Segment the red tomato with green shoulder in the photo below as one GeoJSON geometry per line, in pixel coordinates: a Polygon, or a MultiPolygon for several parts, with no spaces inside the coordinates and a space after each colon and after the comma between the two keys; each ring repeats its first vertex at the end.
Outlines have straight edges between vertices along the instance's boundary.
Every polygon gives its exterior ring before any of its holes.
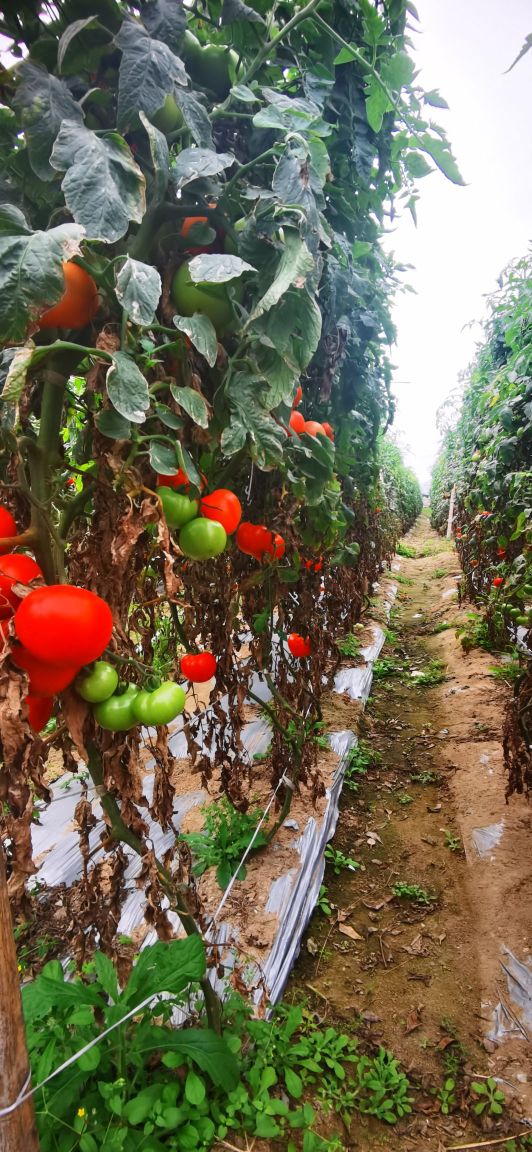
{"type": "Polygon", "coordinates": [[[53,698],[28,695],[25,700],[28,710],[28,723],[33,730],[38,733],[44,728],[52,716],[54,703],[53,698]]]}
{"type": "Polygon", "coordinates": [[[184,555],[193,560],[199,561],[216,557],[224,551],[227,543],[227,535],[223,525],[216,521],[199,517],[186,524],[181,530],[179,536],[179,546],[184,555]]]}
{"type": "Polygon", "coordinates": [[[73,681],[79,670],[79,666],[70,666],[52,665],[37,658],[21,645],[15,644],[12,649],[10,656],[15,666],[27,672],[29,679],[29,694],[33,697],[51,697],[63,691],[73,681]]]}
{"type": "Polygon", "coordinates": [[[91,703],[100,703],[110,698],[115,692],[118,686],[119,678],[115,667],[107,661],[96,661],[89,671],[79,676],[75,685],[76,692],[85,700],[91,703]]]}
{"type": "Polygon", "coordinates": [[[214,677],[216,672],[216,659],[211,653],[207,651],[195,654],[190,653],[183,656],[180,661],[181,672],[189,681],[197,683],[205,683],[214,677]]]}
{"type": "Polygon", "coordinates": [[[65,328],[72,329],[85,327],[94,316],[98,307],[97,287],[95,281],[86,270],[72,261],[63,262],[64,292],[58,303],[48,310],[44,312],[39,321],[40,329],[59,328],[65,328]]]}
{"type": "Polygon", "coordinates": [[[132,712],[138,722],[148,726],[156,726],[169,724],[183,712],[186,700],[186,695],[182,686],[172,681],[165,681],[156,689],[150,692],[143,690],[137,693],[132,704],[132,712]]]}
{"type": "Polygon", "coordinates": [[[292,633],[288,635],[287,642],[289,650],[294,657],[301,658],[307,658],[311,653],[312,649],[309,636],[305,638],[297,633],[292,633]]]}
{"type": "MultiPolygon", "coordinates": [[[[0,538],[13,537],[18,534],[17,526],[15,521],[9,510],[4,507],[0,507],[0,538]]],[[[9,553],[10,549],[9,545],[0,546],[0,555],[9,553]]]]}
{"type": "Polygon", "coordinates": [[[53,665],[74,665],[78,667],[91,663],[100,656],[111,638],[113,623],[112,613],[107,603],[100,597],[91,591],[72,585],[49,585],[34,590],[22,601],[15,614],[15,629],[18,639],[27,650],[37,658],[53,665]]]}
{"type": "Polygon", "coordinates": [[[202,498],[200,507],[201,515],[222,525],[228,536],[234,533],[242,518],[242,508],[239,500],[234,493],[229,490],[222,488],[216,490],[202,498]]]}
{"type": "Polygon", "coordinates": [[[22,599],[13,592],[13,584],[27,584],[36,579],[43,577],[42,571],[37,563],[30,557],[23,554],[9,553],[0,556],[0,617],[5,617],[20,605],[22,599]]]}
{"type": "Polygon", "coordinates": [[[132,705],[139,691],[136,685],[128,684],[125,691],[119,695],[114,695],[94,706],[94,716],[98,724],[107,731],[116,732],[128,731],[138,723],[134,714],[132,705]]]}
{"type": "Polygon", "coordinates": [[[165,519],[169,528],[180,528],[198,516],[199,510],[199,502],[184,495],[170,487],[163,486],[157,488],[156,492],[161,501],[165,519]]]}

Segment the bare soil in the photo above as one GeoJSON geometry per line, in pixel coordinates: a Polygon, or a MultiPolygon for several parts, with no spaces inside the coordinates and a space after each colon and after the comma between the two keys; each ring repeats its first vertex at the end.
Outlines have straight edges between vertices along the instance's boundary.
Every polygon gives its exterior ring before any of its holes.
{"type": "Polygon", "coordinates": [[[375,680],[369,706],[359,728],[383,761],[370,769],[356,792],[344,789],[341,815],[333,845],[362,865],[358,872],[326,870],[327,897],[335,905],[332,917],[315,912],[286,995],[291,998],[309,997],[320,1018],[368,1041],[388,1047],[401,1061],[416,1089],[413,1116],[392,1131],[357,1121],[345,1136],[347,1147],[366,1152],[398,1146],[425,1152],[440,1152],[454,1144],[495,1139],[532,1121],[531,1035],[523,1021],[499,1044],[490,1039],[494,1008],[501,998],[518,1021],[519,1009],[508,997],[503,968],[505,946],[523,963],[530,965],[532,940],[532,870],[530,864],[531,807],[523,797],[513,797],[507,806],[500,734],[504,703],[511,688],[489,674],[498,658],[477,649],[465,655],[455,631],[472,606],[459,607],[457,597],[458,564],[454,547],[433,534],[424,515],[404,542],[416,549],[417,559],[400,558],[398,600],[390,621],[393,635],[380,656],[406,665],[404,674],[375,680]],[[499,1078],[508,1103],[502,1121],[472,1119],[469,1084],[483,1075],[499,1078]],[[458,1080],[459,1111],[442,1117],[435,1095],[448,1075],[458,1080]],[[445,680],[433,686],[417,686],[414,673],[435,660],[444,662],[445,680]],[[474,832],[503,822],[499,838],[486,855],[478,855],[474,832]],[[392,895],[396,882],[419,886],[428,893],[429,906],[392,895]],[[433,631],[444,620],[452,625],[447,631],[433,631]],[[430,772],[429,782],[412,779],[430,772]]]}

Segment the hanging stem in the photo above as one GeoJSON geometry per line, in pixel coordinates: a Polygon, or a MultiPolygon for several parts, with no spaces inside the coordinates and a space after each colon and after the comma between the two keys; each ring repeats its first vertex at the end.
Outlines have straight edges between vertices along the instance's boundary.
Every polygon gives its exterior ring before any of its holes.
{"type": "MultiPolygon", "coordinates": [[[[141,858],[146,854],[146,847],[141,840],[127,825],[123,819],[116,798],[105,788],[102,759],[94,744],[90,742],[88,746],[89,757],[87,767],[97,791],[102,808],[109,820],[113,839],[126,844],[141,858]]],[[[188,907],[183,887],[175,883],[171,875],[161,862],[156,857],[156,866],[162,889],[177,913],[187,935],[201,935],[201,931],[188,907]]],[[[210,1027],[219,1034],[221,1030],[221,1006],[220,1001],[208,978],[204,977],[201,982],[208,1022],[210,1027]]]]}

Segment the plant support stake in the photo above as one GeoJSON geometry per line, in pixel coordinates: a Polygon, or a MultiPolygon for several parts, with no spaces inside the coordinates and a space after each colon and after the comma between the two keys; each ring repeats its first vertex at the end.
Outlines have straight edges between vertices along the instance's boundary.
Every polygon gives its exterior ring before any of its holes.
{"type": "Polygon", "coordinates": [[[0,842],[0,1050],[2,1057],[0,1064],[0,1152],[40,1152],[35,1124],[32,1099],[28,1099],[16,1106],[17,1100],[29,1083],[29,1064],[25,1041],[25,1035],[18,976],[17,959],[8,894],[4,853],[0,842]]]}

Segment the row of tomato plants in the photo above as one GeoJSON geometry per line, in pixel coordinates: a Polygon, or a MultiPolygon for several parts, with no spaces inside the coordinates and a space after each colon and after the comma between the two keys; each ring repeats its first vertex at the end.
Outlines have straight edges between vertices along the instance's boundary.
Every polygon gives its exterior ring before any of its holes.
{"type": "MultiPolygon", "coordinates": [[[[388,350],[394,334],[389,312],[397,274],[380,247],[381,228],[401,197],[415,214],[416,181],[435,165],[460,181],[444,134],[429,117],[442,98],[419,88],[406,42],[415,15],[404,0],[346,6],[337,0],[290,5],[203,3],[191,10],[157,0],[134,5],[95,0],[90,15],[74,0],[45,17],[37,0],[30,0],[21,14],[4,13],[4,29],[20,62],[3,74],[0,126],[4,202],[0,208],[1,459],[4,502],[1,700],[3,839],[9,846],[10,891],[20,902],[30,870],[33,795],[48,796],[43,771],[50,748],[60,748],[66,768],[87,762],[109,826],[108,843],[123,841],[149,860],[141,762],[141,725],[154,723],[155,788],[149,814],[166,829],[172,821],[174,789],[166,726],[185,706],[178,673],[195,682],[215,672],[210,708],[186,710],[184,729],[192,762],[207,787],[215,767],[218,787],[245,808],[253,778],[242,752],[243,711],[257,673],[266,676],[272,696],[271,784],[278,785],[289,757],[296,778],[319,790],[311,725],[319,716],[323,683],[338,658],[338,640],[358,621],[381,563],[420,508],[419,488],[383,435],[393,418],[388,350]],[[47,709],[54,711],[47,733],[38,733],[47,709]],[[69,669],[63,691],[57,669],[69,669]]],[[[179,840],[169,861],[152,860],[147,883],[152,916],[161,932],[168,931],[165,899],[194,933],[203,919],[179,840]]],[[[80,914],[85,943],[114,947],[108,894],[80,914]]],[[[78,810],[82,842],[94,820],[88,803],[78,810]]],[[[113,899],[119,891],[126,858],[115,852],[113,899]]]]}
{"type": "Polygon", "coordinates": [[[490,297],[488,316],[476,357],[466,374],[458,401],[451,406],[442,448],[433,476],[431,499],[433,524],[441,530],[446,529],[451,492],[455,488],[456,501],[453,530],[462,566],[466,594],[481,607],[492,646],[506,648],[510,640],[517,644],[523,672],[516,685],[516,704],[512,703],[506,731],[510,790],[528,788],[532,782],[530,752],[532,732],[527,706],[532,686],[531,644],[532,626],[532,368],[530,349],[532,289],[532,262],[529,257],[514,261],[501,276],[498,290],[490,297]]]}

